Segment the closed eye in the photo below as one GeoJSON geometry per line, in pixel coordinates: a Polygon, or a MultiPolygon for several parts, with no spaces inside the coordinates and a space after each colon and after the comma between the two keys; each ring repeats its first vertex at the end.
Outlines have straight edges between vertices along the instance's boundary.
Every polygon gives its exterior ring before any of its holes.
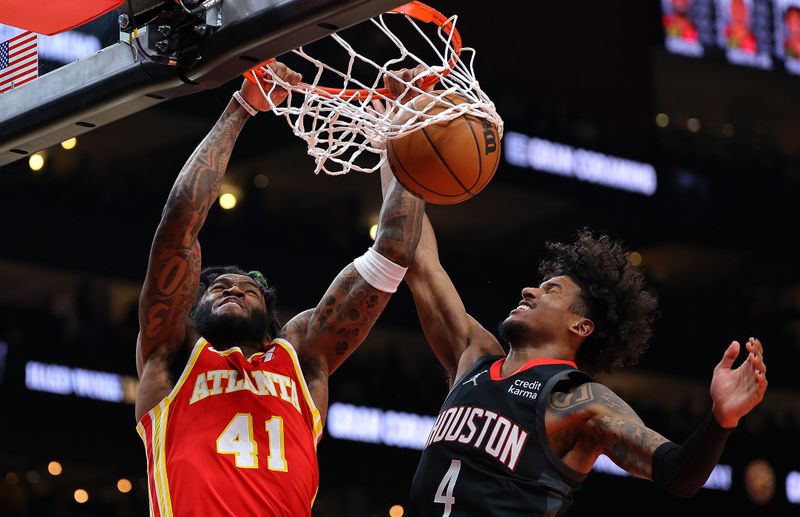
{"type": "Polygon", "coordinates": [[[545,294],[549,294],[553,293],[557,294],[561,293],[562,289],[560,284],[547,282],[542,287],[545,293],[545,294]]]}

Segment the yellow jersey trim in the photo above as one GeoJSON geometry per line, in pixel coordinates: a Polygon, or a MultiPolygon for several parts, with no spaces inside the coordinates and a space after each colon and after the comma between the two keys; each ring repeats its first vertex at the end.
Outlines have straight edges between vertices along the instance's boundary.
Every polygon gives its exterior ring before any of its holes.
{"type": "Polygon", "coordinates": [[[281,338],[277,338],[272,342],[278,344],[288,353],[292,360],[298,378],[300,382],[302,392],[311,412],[313,420],[313,431],[315,448],[322,435],[322,423],[320,414],[314,403],[309,391],[307,384],[302,372],[296,352],[292,344],[286,340],[281,338]]]}
{"type": "MultiPolygon", "coordinates": [[[[170,403],[177,395],[193,369],[200,355],[208,343],[202,336],[196,343],[180,377],[170,392],[161,402],[148,412],[151,423],[151,436],[150,443],[147,443],[147,436],[141,419],[137,424],[136,428],[146,447],[150,449],[153,460],[152,472],[148,461],[148,477],[152,476],[156,493],[154,494],[160,514],[165,517],[173,516],[167,471],[165,464],[165,448],[166,432],[170,403]]],[[[150,504],[151,515],[153,515],[153,502],[151,499],[150,504]]]]}

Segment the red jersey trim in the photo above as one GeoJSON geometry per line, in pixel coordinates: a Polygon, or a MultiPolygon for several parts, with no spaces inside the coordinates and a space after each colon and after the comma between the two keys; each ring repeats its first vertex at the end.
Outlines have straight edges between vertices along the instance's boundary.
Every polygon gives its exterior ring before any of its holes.
{"type": "Polygon", "coordinates": [[[170,403],[179,392],[195,365],[201,353],[208,343],[205,339],[200,338],[195,345],[184,369],[180,377],[171,391],[161,402],[145,414],[137,424],[136,430],[144,442],[147,458],[148,485],[150,508],[150,514],[154,517],[171,517],[173,514],[169,488],[169,484],[165,462],[166,454],[165,448],[166,430],[170,403]]]}
{"type": "Polygon", "coordinates": [[[315,449],[322,436],[323,428],[320,413],[315,405],[308,389],[307,384],[303,375],[296,352],[292,344],[288,341],[281,338],[277,338],[272,341],[281,346],[288,354],[292,360],[301,388],[304,397],[307,403],[313,418],[313,431],[315,449]]]}
{"type": "Polygon", "coordinates": [[[537,366],[553,364],[565,364],[577,369],[577,365],[572,361],[547,358],[538,358],[528,361],[517,370],[504,378],[501,374],[501,369],[506,358],[504,357],[499,359],[490,366],[490,375],[491,379],[496,381],[505,379],[529,369],[537,366]]]}

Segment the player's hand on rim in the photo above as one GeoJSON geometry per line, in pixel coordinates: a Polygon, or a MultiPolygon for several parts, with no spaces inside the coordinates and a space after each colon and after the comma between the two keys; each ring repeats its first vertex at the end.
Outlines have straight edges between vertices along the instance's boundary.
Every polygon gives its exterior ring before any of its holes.
{"type": "MultiPolygon", "coordinates": [[[[279,105],[284,102],[289,93],[287,89],[273,82],[269,73],[267,73],[262,77],[255,76],[261,83],[261,88],[246,78],[240,90],[241,97],[254,108],[262,112],[271,110],[271,105],[265,97],[264,94],[270,95],[273,105],[279,105]]],[[[281,80],[293,86],[297,85],[302,79],[301,74],[294,71],[284,64],[278,61],[273,61],[265,65],[281,80]]]]}
{"type": "MultiPolygon", "coordinates": [[[[389,91],[391,97],[404,104],[412,100],[421,94],[421,92],[407,86],[416,77],[429,69],[424,65],[419,65],[412,69],[405,68],[395,71],[391,71],[383,76],[384,85],[389,91]]],[[[394,103],[382,101],[380,97],[376,96],[371,101],[371,107],[366,108],[369,113],[378,117],[393,118],[397,111],[397,107],[394,103]]],[[[413,84],[415,88],[427,92],[433,90],[433,84],[423,89],[422,85],[425,75],[421,75],[413,84]]],[[[369,141],[373,148],[380,149],[385,148],[385,140],[381,138],[370,138],[369,141]]]]}
{"type": "Polygon", "coordinates": [[[424,79],[427,75],[425,72],[429,72],[429,68],[425,65],[419,65],[412,69],[406,68],[395,71],[391,71],[383,76],[384,84],[389,91],[391,96],[401,103],[404,104],[421,95],[422,91],[428,92],[433,89],[433,83],[424,89],[422,88],[424,79]],[[412,82],[415,77],[417,77],[416,81],[412,82]]]}

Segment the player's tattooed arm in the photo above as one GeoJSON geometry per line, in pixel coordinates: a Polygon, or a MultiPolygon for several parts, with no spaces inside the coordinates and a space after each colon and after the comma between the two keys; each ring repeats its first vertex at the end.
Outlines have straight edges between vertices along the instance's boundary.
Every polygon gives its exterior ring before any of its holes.
{"type": "MultiPolygon", "coordinates": [[[[201,255],[198,235],[212,205],[218,196],[222,180],[236,140],[249,115],[239,103],[232,99],[215,125],[189,158],[177,178],[170,193],[152,244],[147,273],[140,298],[139,311],[140,331],[137,343],[137,370],[141,378],[145,362],[158,350],[156,357],[167,358],[187,340],[187,317],[195,299],[201,265],[201,255]]],[[[244,79],[240,92],[245,101],[260,111],[266,111],[271,108],[257,86],[244,79]]],[[[292,84],[298,84],[301,76],[278,61],[267,65],[282,79],[292,84]]],[[[264,87],[271,92],[272,103],[280,104],[287,98],[288,91],[280,87],[272,89],[269,78],[263,78],[264,87]]]]}
{"type": "Polygon", "coordinates": [[[450,386],[471,365],[477,357],[484,355],[503,355],[503,350],[495,337],[468,314],[464,304],[455,286],[440,261],[435,234],[429,219],[426,215],[423,220],[423,227],[417,251],[406,275],[406,282],[411,291],[424,334],[432,350],[447,373],[450,386]]]}
{"type": "Polygon", "coordinates": [[[151,249],[147,272],[139,302],[140,331],[137,346],[137,369],[140,376],[149,357],[157,350],[168,355],[184,344],[187,318],[196,295],[201,265],[201,253],[198,236],[211,206],[219,193],[221,182],[237,137],[249,116],[232,101],[212,129],[189,158],[177,178],[168,197],[151,249]]]}
{"type": "MultiPolygon", "coordinates": [[[[297,346],[302,365],[314,365],[304,372],[310,385],[317,377],[325,380],[363,341],[392,295],[372,287],[358,272],[351,263],[341,271],[327,290],[318,305],[312,310],[303,312],[288,322],[280,334],[297,346]]],[[[401,266],[406,266],[413,256],[420,234],[424,203],[409,193],[396,182],[389,190],[380,215],[379,229],[373,249],[384,257],[401,266]]]]}
{"type": "Polygon", "coordinates": [[[601,453],[606,454],[618,465],[634,476],[651,480],[653,454],[657,448],[668,440],[658,433],[648,428],[634,410],[609,388],[601,384],[592,382],[576,386],[565,392],[553,392],[548,402],[547,410],[551,419],[575,431],[577,439],[583,441],[586,449],[594,451],[591,463],[601,453]]]}

